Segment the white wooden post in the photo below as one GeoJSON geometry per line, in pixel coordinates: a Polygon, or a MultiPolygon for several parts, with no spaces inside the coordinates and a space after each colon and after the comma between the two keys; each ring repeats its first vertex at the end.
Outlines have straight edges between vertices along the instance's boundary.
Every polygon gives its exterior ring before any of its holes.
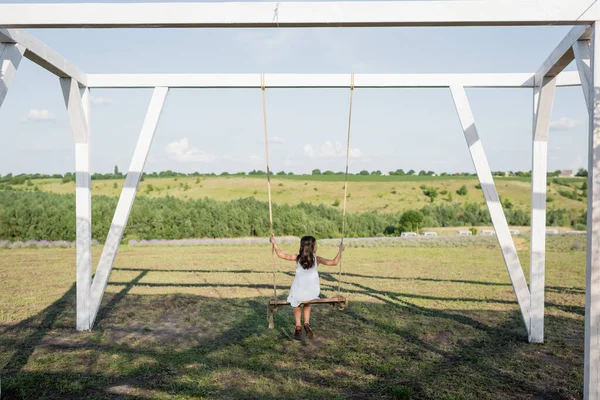
{"type": "Polygon", "coordinates": [[[534,88],[534,126],[532,156],[532,185],[531,208],[531,239],[530,262],[530,284],[531,300],[530,307],[531,327],[529,337],[530,342],[540,343],[544,342],[544,301],[545,267],[546,223],[547,164],[547,142],[556,84],[556,77],[543,77],[539,88],[534,88]]]}
{"type": "Polygon", "coordinates": [[[77,330],[90,330],[89,305],[89,299],[92,274],[91,243],[91,186],[90,163],[90,102],[89,89],[80,89],[76,80],[69,78],[61,78],[60,82],[75,142],[76,184],[76,297],[77,304],[76,321],[77,330]]]}
{"type": "Polygon", "coordinates": [[[530,295],[528,287],[506,219],[493,179],[484,149],[479,137],[470,105],[463,86],[452,86],[450,89],[469,149],[480,183],[501,250],[516,296],[527,332],[530,333],[530,317],[529,313],[530,295]]]}
{"type": "Polygon", "coordinates": [[[597,21],[593,26],[591,37],[591,76],[589,112],[588,182],[587,246],[586,279],[585,320],[584,381],[584,400],[600,400],[600,378],[599,374],[600,360],[599,330],[600,326],[600,25],[597,21]]]}
{"type": "Polygon", "coordinates": [[[90,304],[90,328],[93,326],[113,265],[135,197],[142,173],[169,89],[165,87],[158,87],[154,90],[133,156],[111,225],[91,287],[90,304]]]}
{"type": "Polygon", "coordinates": [[[0,43],[0,107],[1,107],[6,96],[9,87],[13,80],[19,65],[23,57],[25,51],[24,47],[18,44],[8,44],[0,43]]]}
{"type": "Polygon", "coordinates": [[[590,97],[591,75],[590,60],[591,56],[590,47],[590,40],[579,40],[573,47],[576,62],[585,99],[589,111],[590,107],[590,97]]]}

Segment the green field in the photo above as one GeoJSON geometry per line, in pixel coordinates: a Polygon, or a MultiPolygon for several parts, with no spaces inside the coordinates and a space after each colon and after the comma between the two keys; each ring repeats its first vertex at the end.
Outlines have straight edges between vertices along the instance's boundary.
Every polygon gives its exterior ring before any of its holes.
{"type": "MultiPolygon", "coordinates": [[[[478,180],[473,177],[367,176],[350,176],[348,188],[348,211],[353,212],[371,211],[392,212],[400,212],[410,209],[419,209],[431,202],[420,187],[424,185],[438,189],[439,195],[434,203],[480,203],[484,201],[482,191],[477,188],[478,180]],[[461,196],[455,192],[465,184],[468,190],[467,195],[461,196]]],[[[217,200],[227,201],[241,198],[254,197],[262,201],[267,201],[267,185],[265,177],[181,177],[179,178],[146,178],[139,186],[138,195],[154,197],[171,196],[184,199],[191,199],[208,197],[217,200]]],[[[319,176],[272,176],[273,203],[282,204],[296,204],[303,202],[333,206],[341,208],[344,194],[344,177],[339,175],[323,175],[319,176]]],[[[569,186],[552,183],[548,186],[548,207],[582,212],[586,206],[585,197],[578,189],[585,180],[581,178],[560,180],[569,186]],[[561,194],[560,192],[578,193],[577,199],[570,199],[561,194]]],[[[501,198],[510,200],[516,208],[530,210],[531,183],[528,178],[512,178],[496,178],[496,185],[501,198]]],[[[92,195],[118,196],[124,180],[100,180],[92,182],[92,195]]],[[[63,184],[60,180],[47,179],[32,181],[40,190],[55,193],[74,193],[76,185],[72,182],[63,184]]]]}
{"type": "MultiPolygon", "coordinates": [[[[585,242],[581,237],[548,237],[546,296],[546,344],[528,344],[515,299],[498,247],[492,238],[470,247],[377,247],[371,242],[346,249],[343,291],[351,299],[347,311],[337,311],[326,306],[315,309],[311,321],[317,337],[312,341],[293,341],[291,309],[285,308],[276,313],[274,330],[266,329],[266,300],[272,295],[271,256],[269,246],[121,247],[96,326],[92,333],[74,331],[75,249],[24,249],[0,250],[0,370],[3,399],[89,399],[112,398],[153,399],[527,399],[581,399],[583,386],[585,242]]],[[[293,264],[278,263],[280,296],[285,297],[293,277],[293,264]]],[[[332,295],[336,286],[334,268],[320,267],[322,295],[332,295]]],[[[525,238],[516,239],[527,277],[528,244],[525,238]]],[[[318,248],[323,255],[333,254],[334,248],[323,245],[318,248]]],[[[94,248],[94,262],[99,258],[101,248],[94,248]]],[[[296,244],[281,246],[292,253],[296,244]]]]}

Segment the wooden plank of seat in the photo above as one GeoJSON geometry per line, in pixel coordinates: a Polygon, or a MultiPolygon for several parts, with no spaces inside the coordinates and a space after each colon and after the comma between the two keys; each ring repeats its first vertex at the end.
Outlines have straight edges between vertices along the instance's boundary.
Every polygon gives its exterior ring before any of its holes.
{"type": "MultiPolygon", "coordinates": [[[[301,303],[302,304],[330,304],[335,306],[337,304],[339,310],[343,310],[347,307],[348,301],[346,297],[340,296],[336,296],[331,298],[321,298],[301,303]]],[[[274,314],[277,310],[279,306],[285,306],[291,304],[286,300],[274,299],[270,299],[268,305],[267,309],[267,313],[268,325],[269,329],[274,329],[274,314]]]]}
{"type": "MultiPolygon", "coordinates": [[[[303,304],[332,304],[343,303],[347,301],[346,297],[340,296],[329,298],[320,298],[300,303],[303,304]]],[[[280,306],[289,305],[290,303],[285,300],[277,299],[269,299],[269,305],[274,306],[280,306]]]]}

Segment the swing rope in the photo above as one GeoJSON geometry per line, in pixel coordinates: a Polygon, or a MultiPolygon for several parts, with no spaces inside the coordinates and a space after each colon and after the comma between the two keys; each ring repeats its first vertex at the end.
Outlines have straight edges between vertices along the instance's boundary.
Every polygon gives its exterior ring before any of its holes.
{"type": "MultiPolygon", "coordinates": [[[[269,154],[268,139],[266,104],[266,93],[264,79],[264,74],[261,74],[261,86],[263,109],[264,130],[266,155],[267,182],[268,194],[269,219],[270,225],[270,234],[272,238],[274,236],[272,202],[271,190],[269,154]]],[[[275,248],[272,243],[272,262],[273,284],[273,296],[277,298],[277,267],[275,257],[275,248]]]]}
{"type": "MultiPolygon", "coordinates": [[[[270,177],[271,173],[269,158],[269,154],[266,103],[266,95],[264,73],[261,76],[261,86],[263,110],[266,163],[269,216],[270,230],[271,237],[274,236],[272,204],[271,185],[270,177]]],[[[347,203],[348,175],[352,116],[354,85],[354,73],[351,74],[349,113],[348,119],[347,140],[344,187],[344,195],[342,215],[341,245],[343,245],[345,236],[345,226],[347,203]]],[[[274,297],[277,298],[277,265],[275,259],[275,248],[272,244],[272,259],[273,289],[274,297]]],[[[342,262],[343,258],[341,254],[340,257],[338,276],[338,281],[337,294],[339,298],[341,293],[342,273],[342,262]]]]}
{"type": "MultiPolygon", "coordinates": [[[[348,180],[349,158],[350,146],[351,130],[352,114],[353,104],[354,82],[354,73],[352,73],[351,76],[350,92],[349,111],[348,121],[347,138],[346,160],[345,169],[345,175],[344,194],[342,215],[341,246],[344,243],[345,231],[346,209],[347,207],[347,196],[348,180]]],[[[337,295],[339,296],[341,293],[342,271],[342,263],[343,257],[340,253],[340,258],[338,274],[338,282],[337,295]]]]}

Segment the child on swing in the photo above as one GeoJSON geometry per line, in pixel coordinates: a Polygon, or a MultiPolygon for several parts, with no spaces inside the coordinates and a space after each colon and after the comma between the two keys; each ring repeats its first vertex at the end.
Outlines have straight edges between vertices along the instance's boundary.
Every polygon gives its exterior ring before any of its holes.
{"type": "MultiPolygon", "coordinates": [[[[296,272],[287,300],[293,308],[295,319],[295,330],[294,337],[298,340],[302,338],[301,312],[300,307],[301,303],[312,300],[317,299],[320,293],[320,281],[317,268],[319,264],[329,266],[337,266],[340,260],[341,255],[345,248],[341,243],[338,252],[334,259],[330,260],[317,256],[317,246],[316,239],[312,236],[305,236],[301,238],[299,253],[296,255],[283,253],[276,243],[274,235],[272,235],[270,240],[276,253],[279,258],[297,263],[296,272]]],[[[307,339],[311,339],[315,336],[310,326],[310,304],[303,304],[304,324],[307,339]]]]}

